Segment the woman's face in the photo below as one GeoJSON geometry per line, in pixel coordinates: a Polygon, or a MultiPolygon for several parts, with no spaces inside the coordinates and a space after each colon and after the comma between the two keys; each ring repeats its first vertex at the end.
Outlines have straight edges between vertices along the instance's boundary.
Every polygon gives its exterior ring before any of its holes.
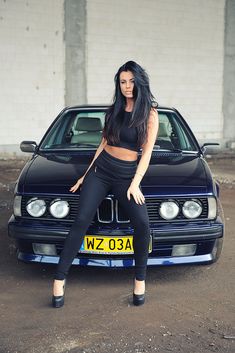
{"type": "Polygon", "coordinates": [[[134,80],[134,76],[131,71],[122,71],[120,74],[119,78],[120,84],[120,88],[123,95],[127,98],[133,98],[134,80]]]}

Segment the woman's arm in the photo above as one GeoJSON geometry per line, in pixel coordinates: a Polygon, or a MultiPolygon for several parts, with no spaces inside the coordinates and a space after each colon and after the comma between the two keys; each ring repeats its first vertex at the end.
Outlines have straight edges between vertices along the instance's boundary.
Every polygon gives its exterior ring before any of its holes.
{"type": "Polygon", "coordinates": [[[80,186],[83,182],[85,176],[93,164],[96,159],[102,151],[107,143],[107,140],[103,137],[101,142],[98,148],[97,149],[93,159],[89,166],[84,175],[77,180],[76,184],[71,187],[70,190],[70,191],[74,193],[80,186]]]}
{"type": "Polygon", "coordinates": [[[129,189],[127,194],[128,196],[129,201],[130,199],[130,195],[132,194],[136,202],[140,204],[144,202],[144,197],[140,189],[139,190],[139,185],[142,179],[148,168],[150,161],[152,152],[157,136],[159,123],[158,118],[158,113],[156,109],[151,109],[151,110],[148,122],[147,132],[147,136],[146,141],[142,147],[142,155],[138,164],[138,166],[136,172],[129,189]]]}
{"type": "Polygon", "coordinates": [[[141,181],[148,168],[150,161],[152,152],[157,136],[159,123],[158,120],[158,114],[156,110],[151,110],[151,111],[148,123],[147,134],[147,138],[145,143],[142,147],[142,155],[137,168],[135,176],[133,180],[134,183],[139,184],[141,181]]]}
{"type": "Polygon", "coordinates": [[[107,144],[107,140],[103,137],[101,142],[98,148],[97,149],[93,159],[91,163],[85,173],[83,177],[83,179],[93,164],[94,162],[102,151],[106,145],[107,144]]]}

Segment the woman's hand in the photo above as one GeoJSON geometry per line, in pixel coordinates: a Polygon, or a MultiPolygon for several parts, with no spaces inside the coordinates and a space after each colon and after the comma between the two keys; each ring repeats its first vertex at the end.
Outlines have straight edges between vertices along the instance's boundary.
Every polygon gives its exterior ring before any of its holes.
{"type": "Polygon", "coordinates": [[[132,182],[130,185],[130,186],[127,191],[127,197],[130,202],[131,196],[132,195],[134,199],[137,204],[143,204],[145,203],[145,199],[144,196],[141,191],[138,185],[132,182]]]}
{"type": "Polygon", "coordinates": [[[77,183],[71,187],[69,191],[74,193],[74,192],[78,191],[77,190],[81,185],[83,183],[84,177],[80,177],[82,178],[78,179],[77,183]]]}

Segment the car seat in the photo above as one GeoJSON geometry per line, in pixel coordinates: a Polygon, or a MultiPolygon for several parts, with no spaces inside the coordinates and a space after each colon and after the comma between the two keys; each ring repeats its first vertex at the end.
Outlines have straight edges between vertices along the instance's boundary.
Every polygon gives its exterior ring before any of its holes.
{"type": "Polygon", "coordinates": [[[161,122],[159,122],[159,126],[158,135],[156,143],[161,147],[159,148],[166,149],[173,149],[174,147],[171,141],[166,124],[167,123],[161,122]]]}
{"type": "Polygon", "coordinates": [[[71,141],[71,143],[90,143],[96,145],[100,143],[101,142],[102,134],[102,124],[100,119],[98,118],[88,117],[90,118],[84,117],[79,117],[77,121],[74,131],[76,133],[72,136],[71,141]]]}

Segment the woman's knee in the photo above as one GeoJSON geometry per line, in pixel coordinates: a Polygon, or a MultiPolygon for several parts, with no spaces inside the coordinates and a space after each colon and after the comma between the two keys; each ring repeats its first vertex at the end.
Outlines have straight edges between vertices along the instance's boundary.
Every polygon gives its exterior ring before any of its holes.
{"type": "Polygon", "coordinates": [[[81,227],[89,225],[92,220],[92,215],[90,213],[82,212],[83,211],[79,212],[76,218],[74,223],[77,225],[79,225],[81,227]]]}
{"type": "Polygon", "coordinates": [[[139,229],[143,231],[148,231],[149,229],[149,219],[146,217],[135,217],[132,223],[133,223],[134,228],[139,229]]]}

